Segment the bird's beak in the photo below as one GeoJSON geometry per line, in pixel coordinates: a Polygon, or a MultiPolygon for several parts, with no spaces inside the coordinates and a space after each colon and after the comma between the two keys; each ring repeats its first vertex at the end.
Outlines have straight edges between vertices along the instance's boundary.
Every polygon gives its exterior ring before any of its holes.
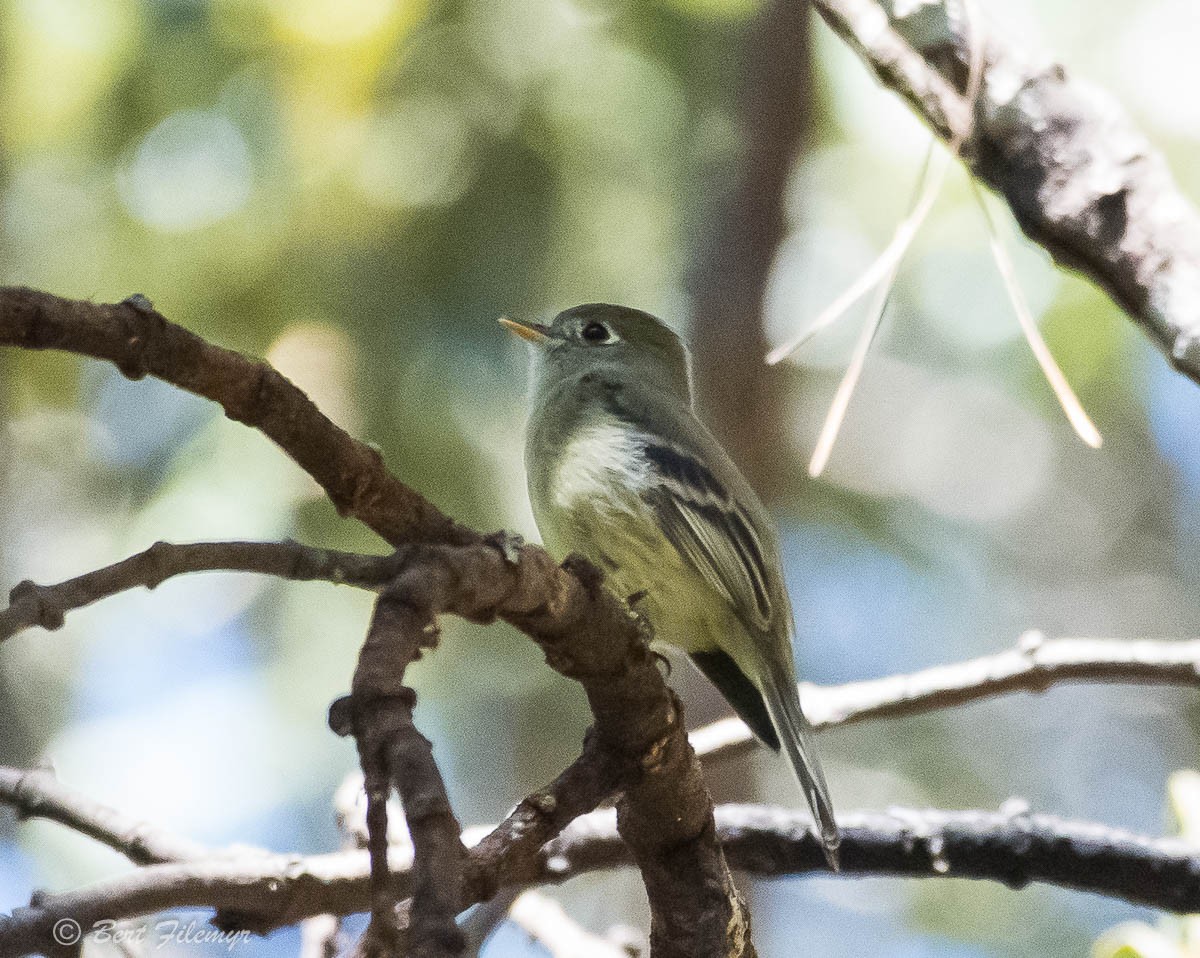
{"type": "Polygon", "coordinates": [[[498,321],[501,325],[514,334],[528,341],[538,344],[544,343],[550,337],[550,328],[544,325],[534,322],[524,323],[513,320],[503,316],[498,321]]]}

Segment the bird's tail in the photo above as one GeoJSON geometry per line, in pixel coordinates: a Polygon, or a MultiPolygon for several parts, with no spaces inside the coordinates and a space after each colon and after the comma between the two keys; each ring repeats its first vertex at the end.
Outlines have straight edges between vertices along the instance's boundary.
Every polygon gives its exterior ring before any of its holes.
{"type": "Polygon", "coordinates": [[[840,843],[840,835],[824,776],[811,741],[811,728],[801,710],[797,688],[793,682],[782,683],[767,677],[763,683],[762,694],[773,725],[777,732],[782,747],[805,795],[814,817],[825,857],[832,871],[839,870],[838,850],[840,843]]]}

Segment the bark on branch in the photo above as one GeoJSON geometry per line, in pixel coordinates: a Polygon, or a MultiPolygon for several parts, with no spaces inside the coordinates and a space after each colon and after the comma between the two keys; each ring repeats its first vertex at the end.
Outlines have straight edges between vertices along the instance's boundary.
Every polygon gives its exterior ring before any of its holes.
{"type": "MultiPolygon", "coordinates": [[[[1200,640],[1069,638],[1048,639],[1036,630],[1021,636],[1014,650],[899,675],[829,687],[801,683],[800,690],[806,716],[817,730],[867,720],[908,716],[956,706],[1012,692],[1042,693],[1057,684],[1083,682],[1200,687],[1200,640]]],[[[25,581],[11,590],[9,607],[0,611],[0,641],[27,627],[58,628],[67,612],[136,587],[154,588],[172,576],[203,571],[244,571],[271,575],[295,581],[324,581],[377,590],[393,580],[410,557],[405,551],[378,557],[309,547],[292,542],[270,543],[241,542],[174,544],[160,542],[126,560],[54,585],[41,586],[25,581]]],[[[715,758],[753,748],[755,740],[742,721],[731,716],[693,731],[689,737],[698,756],[715,758]]],[[[606,797],[597,762],[589,759],[546,792],[529,799],[582,814],[594,806],[565,806],[571,794],[606,797]],[[592,776],[586,785],[574,780],[580,773],[592,776]]],[[[513,824],[513,834],[527,834],[544,816],[533,815],[513,824]]]]}
{"type": "MultiPolygon", "coordinates": [[[[712,804],[683,729],[680,704],[665,684],[647,644],[648,628],[602,586],[597,570],[581,560],[557,566],[544,551],[503,536],[488,537],[458,525],[389,473],[378,453],[337,427],[296,387],[268,365],[215,346],[167,321],[140,295],[114,305],[69,300],[23,288],[1,288],[0,293],[0,344],[33,349],[58,349],[110,361],[131,379],[151,375],[221,404],[227,416],[260,430],[319,482],[341,512],[364,522],[394,546],[434,543],[421,556],[427,605],[483,622],[501,616],[539,643],[552,667],[583,685],[596,720],[593,733],[606,770],[615,770],[621,832],[639,860],[651,908],[654,954],[662,958],[753,955],[747,910],[735,888],[712,826],[712,804]]],[[[558,828],[562,826],[551,807],[545,812],[558,828]]]]}
{"type": "MultiPolygon", "coordinates": [[[[57,820],[139,861],[152,863],[127,874],[72,892],[43,895],[29,907],[0,920],[0,953],[15,955],[52,951],[54,922],[71,918],[85,929],[100,920],[137,917],[172,908],[211,906],[257,917],[259,932],[318,914],[344,915],[367,910],[371,904],[370,863],[365,850],[306,857],[277,855],[254,849],[216,850],[195,858],[193,845],[99,805],[58,782],[47,771],[0,769],[0,799],[23,815],[57,820]]],[[[1178,839],[1150,839],[1098,825],[1036,814],[1014,799],[998,812],[890,809],[886,812],[843,813],[844,874],[974,878],[998,881],[1014,888],[1040,882],[1101,894],[1180,913],[1200,911],[1200,848],[1178,839]]],[[[734,867],[765,877],[825,870],[807,812],[752,806],[721,806],[715,814],[716,831],[734,867]]],[[[516,887],[557,883],[587,872],[632,864],[633,860],[610,810],[581,816],[546,846],[535,849],[535,867],[522,871],[516,887]]],[[[391,847],[389,889],[398,900],[413,891],[412,844],[402,842],[391,847]]],[[[462,837],[477,852],[488,828],[469,828],[462,837]]]]}
{"type": "Polygon", "coordinates": [[[408,665],[436,643],[435,609],[420,591],[419,569],[399,574],[379,597],[354,676],[351,695],[332,704],[329,724],[337,734],[353,734],[357,743],[367,799],[367,841],[372,877],[371,923],[360,955],[412,954],[416,958],[455,958],[465,945],[455,921],[461,899],[466,852],[460,841],[461,828],[454,814],[429,741],[418,732],[411,716],[417,693],[403,684],[408,665]],[[400,795],[413,846],[414,888],[407,941],[403,947],[396,919],[396,900],[389,883],[387,802],[393,785],[400,795]]]}
{"type": "MultiPolygon", "coordinates": [[[[902,717],[955,706],[1012,692],[1041,692],[1061,683],[1092,682],[1200,687],[1200,640],[1131,640],[1084,638],[1045,639],[1040,632],[1031,632],[1022,637],[1017,648],[1002,653],[900,675],[830,687],[800,684],[803,708],[815,728],[820,729],[881,718],[902,717]]],[[[754,739],[740,719],[730,717],[691,732],[690,738],[697,753],[707,759],[754,748],[754,739]]]]}
{"type": "MultiPolygon", "coordinates": [[[[832,687],[801,686],[806,709],[817,729],[860,721],[917,714],[1016,691],[1039,692],[1066,681],[1200,686],[1200,640],[1047,639],[1035,632],[1023,636],[1015,650],[902,675],[832,687]]],[[[239,569],[302,579],[328,579],[374,588],[397,578],[407,565],[409,578],[399,577],[400,587],[430,596],[427,574],[411,549],[380,557],[328,552],[285,543],[204,543],[178,546],[162,544],[112,566],[54,586],[24,588],[17,606],[0,613],[0,622],[38,623],[37,608],[47,605],[62,611],[125,588],[156,584],[171,575],[212,568],[239,569]]],[[[485,900],[498,891],[537,882],[544,872],[542,846],[577,816],[589,811],[614,791],[618,778],[594,735],[581,758],[551,785],[525,799],[504,823],[474,846],[463,895],[464,903],[485,900]]],[[[118,848],[139,863],[211,856],[197,845],[171,846],[172,840],[71,795],[45,773],[0,770],[0,799],[20,806],[26,814],[47,816],[118,848]]],[[[754,746],[749,732],[740,721],[731,717],[691,733],[696,752],[709,760],[754,746]]],[[[225,925],[262,926],[243,913],[221,919],[225,925]]],[[[344,825],[367,848],[366,824],[349,821],[344,825]]],[[[460,609],[470,617],[484,616],[475,594],[460,609]]],[[[390,882],[380,886],[391,896],[407,893],[409,885],[390,882]]],[[[453,595],[437,601],[457,602],[453,595]]]]}
{"type": "Polygon", "coordinates": [[[219,404],[227,417],[261,431],[319,483],[342,515],[357,518],[393,545],[417,541],[478,541],[479,535],[457,525],[428,501],[389,473],[378,451],[349,435],[323,414],[301,390],[266,363],[214,345],[163,318],[143,296],[136,295],[114,305],[72,300],[21,287],[0,287],[0,344],[35,350],[54,349],[108,361],[130,380],[152,376],[219,404]]]}
{"type": "Polygon", "coordinates": [[[264,574],[295,581],[323,581],[374,589],[383,586],[396,574],[399,560],[394,556],[371,556],[310,547],[288,542],[217,542],[182,544],[158,542],[142,552],[114,564],[54,585],[42,586],[27,580],[18,583],[9,594],[10,606],[0,612],[0,642],[33,625],[50,630],[61,628],[67,613],[140,586],[151,590],[173,576],[206,571],[232,571],[264,574]]]}
{"type": "MultiPolygon", "coordinates": [[[[1003,40],[984,24],[971,24],[983,32],[986,65],[982,93],[974,111],[974,126],[961,151],[973,172],[1005,199],[1022,229],[1061,265],[1081,272],[1108,293],[1150,336],[1178,370],[1200,384],[1200,213],[1180,191],[1165,162],[1112,97],[1091,84],[1070,77],[1061,65],[1003,40]]],[[[972,111],[961,91],[970,49],[962,34],[923,50],[915,49],[875,0],[812,0],[820,15],[859,55],[885,85],[908,101],[915,111],[943,141],[971,127],[972,111]]]]}
{"type": "MultiPolygon", "coordinates": [[[[613,864],[608,840],[618,834],[643,876],[651,906],[653,954],[663,956],[753,956],[745,906],[734,889],[697,760],[683,733],[681,708],[660,675],[644,623],[604,588],[597,570],[578,560],[558,566],[545,552],[503,535],[487,537],[457,525],[385,471],[380,456],[326,419],[299,390],[265,365],[216,347],[164,321],[141,297],[112,306],[71,301],[28,290],[0,289],[0,345],[63,349],[112,361],[129,376],[153,375],[221,403],[229,416],[261,429],[321,483],[335,503],[400,548],[393,557],[350,556],[286,544],[208,544],[158,548],[56,587],[20,586],[0,621],[9,631],[32,623],[54,628],[65,611],[122,588],[155,584],[168,574],[220,565],[300,578],[345,578],[373,588],[386,581],[345,726],[359,733],[376,808],[400,765],[425,769],[402,777],[428,789],[408,796],[430,819],[413,831],[421,849],[413,921],[454,949],[449,918],[458,907],[491,897],[499,888],[558,880],[579,869],[613,864]],[[423,742],[413,728],[403,672],[439,612],[484,622],[501,617],[534,638],[555,670],[583,685],[596,722],[581,757],[546,789],[527,798],[496,830],[446,873],[423,870],[458,845],[458,831],[423,742]],[[616,825],[601,835],[580,824],[546,846],[573,818],[616,794],[616,825]]],[[[304,859],[257,854],[198,857],[151,865],[88,890],[37,896],[30,907],[0,921],[0,952],[44,949],[54,920],[66,916],[82,923],[190,904],[216,907],[225,923],[264,928],[321,913],[343,914],[369,907],[367,855],[353,853],[304,859]]],[[[1007,670],[977,667],[956,687],[945,677],[867,684],[843,695],[842,712],[813,710],[826,723],[954,704],[984,694],[1110,670],[1110,676],[1195,682],[1195,648],[1171,665],[1175,648],[1141,649],[1118,663],[1122,650],[1110,646],[1108,663],[1052,663],[1048,644],[1035,655],[1027,648],[1007,670]]],[[[1083,886],[1056,868],[1052,847],[1043,858],[1000,859],[971,867],[969,844],[953,844],[955,867],[984,876],[1065,881],[1111,894],[1126,894],[1121,875],[1149,860],[1157,874],[1177,875],[1183,857],[1196,873],[1190,852],[1103,833],[1103,855],[1069,829],[1063,841],[1115,871],[1091,874],[1083,886]]],[[[851,868],[918,869],[913,835],[887,837],[881,823],[863,822],[851,868]],[[900,857],[872,859],[879,840],[900,857]]],[[[378,820],[373,844],[375,912],[380,915],[413,890],[412,858],[382,847],[378,820]]],[[[73,826],[97,837],[121,838],[123,831],[78,810],[73,826]]],[[[177,854],[158,837],[141,845],[143,860],[177,854]]],[[[56,805],[25,776],[13,794],[39,794],[42,810],[56,805]]],[[[1163,907],[1177,907],[1149,878],[1140,886],[1163,907]]],[[[784,844],[798,856],[805,839],[798,833],[784,844]]],[[[988,841],[997,839],[998,821],[984,822],[988,841]]],[[[1022,832],[1012,839],[1018,851],[1034,840],[1022,832]]],[[[940,871],[938,856],[927,855],[926,870],[940,871]]],[[[938,829],[963,826],[947,819],[938,829]]]]}

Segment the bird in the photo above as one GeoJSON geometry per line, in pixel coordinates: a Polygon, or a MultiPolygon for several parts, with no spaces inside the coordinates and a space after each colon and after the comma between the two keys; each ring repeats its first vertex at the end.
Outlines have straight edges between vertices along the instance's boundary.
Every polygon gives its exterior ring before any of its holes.
{"type": "Polygon", "coordinates": [[[762,743],[786,756],[814,816],[817,836],[830,869],[837,871],[840,836],[827,786],[800,703],[793,652],[793,613],[783,579],[778,541],[768,513],[746,479],[694,411],[689,354],[681,338],[655,316],[631,307],[591,302],[565,310],[548,324],[502,318],[500,324],[532,345],[530,409],[526,433],[525,460],[529,498],[544,545],[553,554],[579,553],[603,569],[610,584],[623,596],[636,596],[658,639],[684,651],[762,743]]]}

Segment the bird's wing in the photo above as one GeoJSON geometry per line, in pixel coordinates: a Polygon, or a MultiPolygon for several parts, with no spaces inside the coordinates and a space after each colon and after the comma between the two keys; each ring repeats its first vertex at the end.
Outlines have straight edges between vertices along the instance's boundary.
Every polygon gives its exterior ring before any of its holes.
{"type": "Polygon", "coordinates": [[[764,631],[769,630],[777,610],[773,607],[762,541],[748,514],[704,463],[684,449],[656,440],[647,440],[644,451],[653,471],[654,479],[648,492],[662,529],[675,547],[713,588],[729,601],[742,622],[764,631]]]}

